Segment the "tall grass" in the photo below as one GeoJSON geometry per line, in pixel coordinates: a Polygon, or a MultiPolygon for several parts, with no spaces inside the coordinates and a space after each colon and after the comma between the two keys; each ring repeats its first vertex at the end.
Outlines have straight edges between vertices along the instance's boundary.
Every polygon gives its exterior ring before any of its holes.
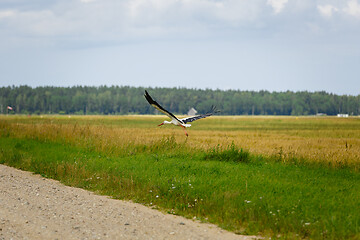
{"type": "Polygon", "coordinates": [[[242,149],[239,149],[233,142],[231,145],[224,149],[219,146],[219,145],[213,148],[208,150],[204,158],[210,160],[224,161],[243,162],[250,162],[250,154],[249,152],[242,149]]]}

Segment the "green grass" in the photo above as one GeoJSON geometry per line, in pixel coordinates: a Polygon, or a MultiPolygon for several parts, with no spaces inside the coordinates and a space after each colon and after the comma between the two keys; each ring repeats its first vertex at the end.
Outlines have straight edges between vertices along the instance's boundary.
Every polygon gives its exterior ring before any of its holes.
{"type": "Polygon", "coordinates": [[[360,174],[352,169],[334,169],[316,165],[307,164],[302,161],[293,161],[285,165],[275,157],[267,157],[251,154],[233,144],[227,147],[215,147],[207,150],[191,148],[187,142],[178,143],[174,136],[166,137],[151,144],[135,144],[127,146],[119,146],[119,151],[101,151],[81,145],[70,144],[66,142],[37,139],[12,137],[4,128],[0,135],[0,163],[35,172],[47,177],[57,179],[66,184],[83,188],[120,199],[128,199],[172,213],[217,224],[221,227],[242,234],[259,234],[268,237],[298,239],[304,238],[317,239],[360,239],[360,174]]]}

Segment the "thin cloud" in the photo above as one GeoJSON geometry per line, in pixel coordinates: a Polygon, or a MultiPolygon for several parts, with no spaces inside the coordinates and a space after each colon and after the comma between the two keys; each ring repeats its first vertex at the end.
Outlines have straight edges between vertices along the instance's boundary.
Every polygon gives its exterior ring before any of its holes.
{"type": "Polygon", "coordinates": [[[12,10],[3,10],[5,11],[0,11],[0,19],[3,19],[15,16],[16,12],[12,10]]]}
{"type": "Polygon", "coordinates": [[[268,0],[267,3],[267,4],[272,6],[273,9],[275,14],[278,14],[284,9],[285,5],[288,1],[289,0],[268,0]]]}
{"type": "Polygon", "coordinates": [[[180,35],[188,35],[212,31],[213,28],[224,28],[242,26],[254,23],[263,15],[264,7],[261,0],[245,1],[232,0],[222,1],[200,0],[196,1],[184,0],[130,0],[120,1],[110,0],[106,1],[86,0],[78,0],[76,1],[60,1],[46,8],[30,9],[13,6],[14,9],[0,10],[0,18],[7,18],[7,21],[0,28],[7,28],[13,32],[36,37],[63,37],[68,38],[72,36],[82,37],[114,39],[133,37],[180,35]]]}
{"type": "Polygon", "coordinates": [[[347,6],[343,9],[344,12],[352,16],[356,17],[360,17],[360,4],[356,1],[358,0],[352,0],[347,2],[347,6]]]}
{"type": "Polygon", "coordinates": [[[85,3],[89,3],[97,1],[95,0],[80,0],[80,2],[85,3]]]}
{"type": "Polygon", "coordinates": [[[335,7],[331,5],[318,5],[317,8],[320,14],[325,17],[332,17],[333,13],[339,11],[338,8],[335,7]]]}
{"type": "MultiPolygon", "coordinates": [[[[342,4],[338,2],[331,1],[332,5],[323,1],[299,0],[294,1],[282,0],[225,0],[221,1],[207,0],[125,0],[121,1],[113,0],[92,0],[52,1],[52,5],[46,1],[39,0],[34,7],[29,8],[29,2],[20,0],[17,6],[15,2],[7,9],[0,9],[0,35],[5,38],[8,33],[13,37],[21,38],[25,35],[34,38],[45,38],[51,41],[73,40],[78,41],[88,40],[96,42],[133,40],[144,41],[151,39],[169,39],[206,37],[212,35],[220,35],[224,32],[238,35],[251,29],[251,33],[257,32],[257,35],[267,34],[286,35],[294,28],[297,32],[306,31],[307,26],[318,26],[319,31],[326,32],[327,26],[319,24],[318,15],[327,18],[342,15],[334,13],[340,12],[351,16],[360,17],[360,6],[357,0],[351,0],[342,4]]],[[[327,24],[334,24],[331,31],[341,30],[341,19],[327,24]]],[[[314,31],[309,30],[309,35],[314,31]]]]}

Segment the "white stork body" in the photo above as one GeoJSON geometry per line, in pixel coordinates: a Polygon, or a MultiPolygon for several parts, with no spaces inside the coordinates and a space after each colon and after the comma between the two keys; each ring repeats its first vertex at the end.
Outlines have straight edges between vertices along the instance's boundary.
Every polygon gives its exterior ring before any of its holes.
{"type": "Polygon", "coordinates": [[[182,127],[185,131],[185,135],[188,136],[187,131],[186,133],[186,128],[191,126],[191,124],[187,124],[188,122],[192,122],[199,119],[208,117],[212,115],[217,112],[218,112],[214,106],[212,108],[211,112],[204,114],[186,118],[179,119],[174,115],[170,112],[165,109],[155,101],[153,100],[146,90],[145,91],[145,95],[144,95],[146,99],[149,103],[151,105],[166,115],[172,120],[170,121],[164,121],[160,124],[157,126],[160,126],[166,124],[171,124],[182,127]]]}
{"type": "MultiPolygon", "coordinates": [[[[175,119],[170,120],[172,121],[166,121],[166,120],[162,122],[159,126],[166,124],[172,124],[177,126],[190,127],[191,127],[191,124],[186,124],[182,123],[175,119]]],[[[183,119],[179,119],[180,121],[183,119]]]]}

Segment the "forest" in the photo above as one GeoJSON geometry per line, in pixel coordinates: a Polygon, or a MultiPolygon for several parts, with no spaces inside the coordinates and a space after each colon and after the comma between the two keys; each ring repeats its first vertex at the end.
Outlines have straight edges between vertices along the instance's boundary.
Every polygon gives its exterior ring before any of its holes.
{"type": "MultiPolygon", "coordinates": [[[[301,91],[295,92],[291,91],[281,92],[257,91],[231,90],[195,89],[181,88],[152,88],[147,88],[151,96],[165,108],[176,114],[186,114],[190,108],[194,108],[200,113],[207,113],[214,104],[220,111],[219,115],[334,115],[339,114],[360,115],[360,94],[356,96],[348,95],[338,95],[323,91],[315,92],[301,91]]],[[[34,88],[25,85],[23,86],[9,86],[0,88],[0,114],[69,114],[88,115],[93,114],[110,115],[145,114],[158,114],[156,110],[149,105],[143,96],[145,87],[117,86],[84,86],[62,87],[47,86],[34,88]]]]}

